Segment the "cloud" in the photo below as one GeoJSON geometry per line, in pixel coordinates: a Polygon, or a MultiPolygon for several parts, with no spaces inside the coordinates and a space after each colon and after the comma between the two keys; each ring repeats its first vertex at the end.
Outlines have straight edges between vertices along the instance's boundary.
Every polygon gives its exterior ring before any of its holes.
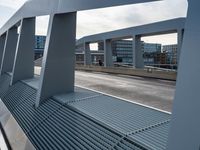
{"type": "Polygon", "coordinates": [[[109,8],[94,10],[79,12],[78,15],[78,37],[84,36],[85,35],[97,33],[119,29],[138,25],[155,22],[179,17],[184,17],[186,16],[187,6],[187,0],[166,0],[161,2],[156,2],[126,6],[115,7],[113,8],[109,8]]]}
{"type": "MultiPolygon", "coordinates": [[[[170,19],[180,17],[185,17],[187,10],[187,0],[164,0],[162,1],[153,2],[149,3],[139,4],[125,6],[121,6],[110,8],[91,10],[78,12],[77,19],[78,17],[77,24],[77,38],[92,34],[98,33],[115,30],[139,25],[155,22],[170,19]]],[[[23,4],[27,0],[0,0],[0,5],[8,7],[12,10],[16,9],[23,4]]],[[[48,17],[40,17],[37,21],[37,34],[45,35],[46,33],[48,22],[48,17]]],[[[1,17],[6,14],[1,14],[0,17],[1,17]]],[[[8,14],[10,14],[9,9],[8,14]]]]}
{"type": "MultiPolygon", "coordinates": [[[[184,17],[186,16],[187,8],[187,0],[164,0],[164,1],[141,4],[138,4],[126,6],[122,6],[111,8],[99,9],[95,10],[83,11],[78,13],[78,18],[77,37],[81,37],[87,35],[98,33],[115,30],[144,24],[161,21],[171,19],[173,18],[184,17]]],[[[149,42],[157,42],[155,41],[165,44],[174,43],[178,42],[176,40],[176,34],[173,34],[169,35],[164,35],[159,37],[155,37],[145,38],[143,39],[149,42]]]]}
{"type": "Polygon", "coordinates": [[[17,9],[23,5],[25,1],[28,1],[26,0],[0,0],[0,5],[3,6],[15,9],[17,9]]]}
{"type": "Polygon", "coordinates": [[[0,18],[0,27],[8,20],[15,10],[16,9],[8,8],[10,7],[1,6],[0,4],[0,11],[1,9],[0,18]]]}
{"type": "Polygon", "coordinates": [[[17,10],[18,9],[23,5],[26,0],[0,0],[0,11],[1,9],[0,18],[0,27],[2,27],[6,22],[17,10]]]}

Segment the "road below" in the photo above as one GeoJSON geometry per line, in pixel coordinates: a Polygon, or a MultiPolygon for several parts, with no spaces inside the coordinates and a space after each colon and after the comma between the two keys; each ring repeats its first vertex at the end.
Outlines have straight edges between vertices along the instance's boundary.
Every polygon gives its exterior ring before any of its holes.
{"type": "MultiPolygon", "coordinates": [[[[111,95],[126,99],[132,101],[153,107],[166,111],[171,112],[172,108],[172,104],[174,96],[175,90],[175,81],[171,81],[156,79],[139,77],[122,75],[118,75],[103,73],[92,72],[76,71],[75,74],[75,84],[78,86],[84,87],[102,92],[111,95]]],[[[41,68],[39,67],[35,67],[35,73],[39,75],[40,73],[41,68]]]]}
{"type": "Polygon", "coordinates": [[[155,79],[138,77],[119,75],[114,75],[103,73],[86,72],[80,71],[76,71],[75,81],[76,85],[77,85],[95,90],[112,95],[133,101],[139,103],[140,103],[157,108],[163,110],[171,112],[172,108],[172,104],[174,96],[175,90],[175,83],[174,81],[170,81],[155,79]]]}

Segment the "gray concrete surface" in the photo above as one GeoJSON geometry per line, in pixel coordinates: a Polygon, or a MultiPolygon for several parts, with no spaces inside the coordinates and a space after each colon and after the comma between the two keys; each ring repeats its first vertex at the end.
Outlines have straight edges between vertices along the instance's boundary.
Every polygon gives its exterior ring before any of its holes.
{"type": "Polygon", "coordinates": [[[92,66],[93,65],[88,66],[76,65],[76,70],[83,71],[99,72],[104,73],[119,74],[124,75],[135,76],[144,77],[160,79],[169,80],[176,80],[177,74],[175,71],[158,70],[156,69],[138,69],[134,68],[116,67],[108,67],[92,66]]]}
{"type": "MultiPolygon", "coordinates": [[[[172,104],[174,96],[175,90],[175,81],[162,80],[158,79],[147,78],[131,76],[123,75],[116,75],[104,73],[94,72],[76,71],[75,74],[75,85],[88,88],[90,89],[99,91],[104,93],[122,98],[149,106],[157,108],[162,110],[171,112],[172,108],[172,104]]],[[[40,73],[40,68],[42,67],[35,67],[35,74],[39,75],[40,73]]]]}
{"type": "Polygon", "coordinates": [[[144,104],[153,107],[157,108],[162,110],[171,112],[172,108],[172,102],[174,97],[175,89],[175,81],[171,81],[155,79],[146,78],[130,76],[120,75],[110,75],[112,74],[90,72],[76,71],[75,80],[76,85],[92,89],[97,90],[101,92],[119,97],[130,100],[135,102],[144,104]]]}

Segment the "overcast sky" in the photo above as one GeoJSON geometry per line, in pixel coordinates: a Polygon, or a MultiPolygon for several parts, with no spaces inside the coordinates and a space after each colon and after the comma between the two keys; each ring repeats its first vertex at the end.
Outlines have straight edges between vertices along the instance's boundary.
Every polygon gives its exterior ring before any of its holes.
{"type": "MultiPolygon", "coordinates": [[[[87,35],[109,31],[139,25],[175,18],[182,17],[186,17],[187,7],[187,0],[164,0],[159,2],[154,2],[142,4],[139,4],[124,6],[109,8],[93,10],[85,11],[78,12],[77,27],[77,38],[87,35]]],[[[18,8],[21,7],[26,0],[0,0],[0,27],[7,21],[9,17],[11,17],[18,8]]],[[[153,37],[143,38],[144,42],[149,42],[167,44],[172,44],[177,42],[176,37],[176,33],[171,35],[166,35],[157,37],[153,37]]],[[[37,20],[37,29],[36,34],[45,35],[47,27],[48,21],[48,17],[39,17],[37,20]]]]}

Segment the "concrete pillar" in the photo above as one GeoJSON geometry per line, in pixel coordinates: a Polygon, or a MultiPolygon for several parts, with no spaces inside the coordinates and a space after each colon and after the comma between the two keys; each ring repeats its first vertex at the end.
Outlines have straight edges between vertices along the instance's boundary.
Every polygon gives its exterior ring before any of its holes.
{"type": "Polygon", "coordinates": [[[133,37],[133,66],[135,66],[135,68],[144,68],[144,64],[143,53],[142,49],[141,36],[135,35],[133,37]]]}
{"type": "Polygon", "coordinates": [[[200,116],[199,118],[200,110],[200,52],[199,48],[200,38],[200,18],[199,20],[200,0],[191,0],[187,2],[189,5],[188,9],[188,13],[186,21],[183,41],[180,60],[179,65],[177,82],[176,89],[175,98],[173,104],[173,110],[172,114],[171,127],[169,135],[167,150],[200,150],[200,116]]]}
{"type": "Polygon", "coordinates": [[[85,42],[84,45],[84,52],[85,50],[84,59],[84,65],[86,66],[87,65],[91,65],[92,64],[91,57],[90,44],[91,43],[85,42]]]}
{"type": "Polygon", "coordinates": [[[0,66],[1,66],[3,55],[5,44],[6,38],[6,34],[2,34],[4,35],[0,36],[0,66]]]}
{"type": "Polygon", "coordinates": [[[43,59],[41,72],[39,89],[38,90],[36,100],[36,107],[37,107],[48,98],[56,94],[66,93],[70,92],[74,92],[74,86],[75,64],[75,55],[76,33],[76,12],[71,12],[73,13],[70,13],[51,15],[50,18],[47,36],[46,42],[43,59]]]}
{"type": "Polygon", "coordinates": [[[6,72],[12,72],[14,61],[16,49],[16,47],[18,36],[17,31],[17,27],[13,27],[7,31],[7,33],[5,45],[3,55],[1,66],[1,75],[6,72]]]}
{"type": "Polygon", "coordinates": [[[34,56],[35,38],[35,18],[28,18],[26,19],[22,19],[21,22],[21,31],[20,31],[18,40],[15,58],[13,69],[12,76],[11,84],[13,84],[19,80],[31,78],[34,76],[34,56]]]}
{"type": "Polygon", "coordinates": [[[112,47],[111,40],[104,40],[104,67],[109,67],[113,66],[113,60],[112,55],[113,57],[112,51],[112,47]]]}
{"type": "Polygon", "coordinates": [[[183,40],[184,30],[183,29],[179,29],[178,31],[177,29],[177,65],[178,65],[180,57],[182,45],[183,40]]]}

